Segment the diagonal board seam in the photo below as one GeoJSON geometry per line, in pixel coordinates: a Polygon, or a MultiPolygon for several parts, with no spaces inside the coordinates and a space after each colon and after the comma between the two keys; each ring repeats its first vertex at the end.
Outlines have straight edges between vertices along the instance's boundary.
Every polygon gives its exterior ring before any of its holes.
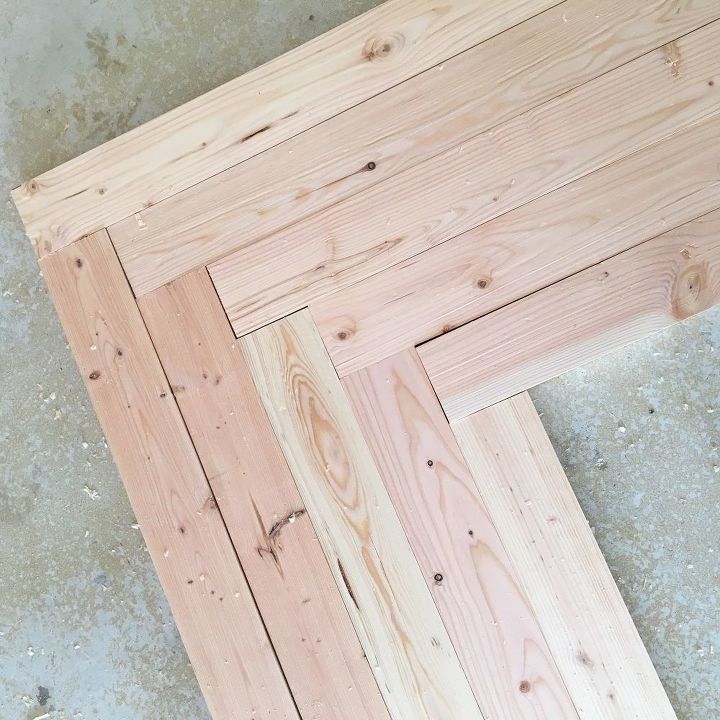
{"type": "Polygon", "coordinates": [[[309,307],[341,376],[386,358],[405,347],[419,346],[500,308],[526,294],[517,278],[518,271],[532,293],[713,210],[720,193],[720,154],[706,153],[705,144],[720,141],[720,121],[713,117],[587,175],[407,259],[401,261],[311,303],[309,307]],[[602,191],[605,182],[614,188],[632,183],[633,192],[602,191]],[[536,243],[551,245],[541,260],[532,254],[536,243]],[[513,247],[512,262],[507,262],[497,248],[513,247]],[[610,196],[609,207],[621,206],[608,215],[599,199],[610,196]],[[548,223],[531,223],[534,213],[553,220],[548,223]],[[392,318],[398,313],[407,320],[398,328],[392,318]],[[648,206],[638,204],[648,198],[653,198],[648,206]],[[458,257],[462,272],[454,269],[458,257]],[[684,164],[695,155],[701,159],[684,164]],[[662,195],[666,187],[671,189],[670,195],[662,195]],[[654,178],[643,186],[644,178],[654,178]],[[684,202],[695,199],[688,208],[684,202]],[[577,229],[577,216],[583,221],[577,229]],[[519,262],[525,254],[530,260],[519,262]],[[680,176],[673,168],[681,167],[680,176]]]}
{"type": "Polygon", "coordinates": [[[420,346],[418,351],[450,419],[454,421],[494,404],[612,350],[617,349],[707,309],[720,300],[720,209],[716,209],[529,295],[420,346]],[[496,337],[500,326],[511,328],[494,343],[481,342],[480,338],[496,337]],[[561,297],[573,303],[572,309],[562,312],[560,307],[561,297]],[[627,284],[628,276],[636,276],[634,284],[627,284]]]}

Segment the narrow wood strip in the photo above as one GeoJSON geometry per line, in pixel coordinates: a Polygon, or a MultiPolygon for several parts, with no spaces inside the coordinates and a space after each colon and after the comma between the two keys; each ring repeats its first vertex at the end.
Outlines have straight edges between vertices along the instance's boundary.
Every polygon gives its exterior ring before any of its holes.
{"type": "Polygon", "coordinates": [[[414,348],[345,378],[342,383],[353,405],[357,417],[404,528],[485,717],[500,720],[524,720],[528,718],[567,719],[578,717],[529,603],[455,440],[414,348]]]}
{"type": "Polygon", "coordinates": [[[304,311],[268,326],[244,338],[242,344],[263,401],[352,618],[393,720],[465,718],[479,720],[482,716],[399,521],[344,392],[308,313],[304,311]]]}
{"type": "Polygon", "coordinates": [[[712,78],[720,78],[720,22],[716,22],[476,137],[466,143],[380,183],[289,228],[242,249],[210,266],[210,273],[237,334],[241,334],[429,248],[704,119],[720,113],[720,83],[712,78]]]}
{"type": "Polygon", "coordinates": [[[118,221],[249,158],[556,4],[556,0],[453,0],[440,6],[433,0],[391,0],[361,16],[232,81],[77,158],[24,183],[12,195],[39,256],[48,253],[94,231],[118,221]]]}
{"type": "Polygon", "coordinates": [[[108,441],[205,698],[215,720],[249,717],[298,720],[298,715],[211,492],[117,257],[105,232],[100,232],[40,260],[41,267],[97,414],[108,441]]]}
{"type": "Polygon", "coordinates": [[[715,118],[608,166],[464,234],[342,290],[311,303],[310,309],[341,377],[401,350],[431,339],[620,252],[715,209],[720,197],[720,120],[715,118]]]}
{"type": "Polygon", "coordinates": [[[559,5],[263,153],[108,228],[135,294],[141,295],[201,265],[205,265],[346,198],[544,102],[720,17],[720,5],[714,0],[702,0],[680,6],[673,0],[629,3],[625,0],[568,0],[559,5]]]}
{"type": "Polygon", "coordinates": [[[448,417],[457,419],[511,396],[617,348],[635,341],[706,309],[720,301],[720,214],[718,210],[629,250],[462,327],[419,348],[420,355],[448,417]]]}
{"type": "Polygon", "coordinates": [[[453,428],[483,498],[533,606],[556,661],[581,717],[588,720],[676,720],[676,717],[590,529],[528,395],[524,393],[452,424],[453,428]]]}
{"type": "Polygon", "coordinates": [[[310,521],[259,398],[250,372],[205,269],[187,275],[140,299],[140,307],[207,476],[302,717],[315,720],[381,720],[389,716],[310,521]]]}

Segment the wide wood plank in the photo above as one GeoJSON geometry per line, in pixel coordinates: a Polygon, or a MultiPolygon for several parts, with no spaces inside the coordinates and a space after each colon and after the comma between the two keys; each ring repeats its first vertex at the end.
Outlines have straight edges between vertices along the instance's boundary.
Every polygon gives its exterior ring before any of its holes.
{"type": "Polygon", "coordinates": [[[249,717],[298,720],[297,712],[212,494],[122,270],[106,233],[100,232],[41,260],[41,267],[94,406],[106,436],[212,716],[216,720],[249,717]]]}
{"type": "Polygon", "coordinates": [[[714,118],[574,182],[464,234],[342,290],[311,303],[310,309],[340,376],[431,339],[705,213],[718,206],[720,197],[720,120],[714,118]]]}
{"type": "Polygon", "coordinates": [[[253,156],[556,4],[558,0],[455,0],[439,5],[433,0],[392,0],[292,51],[81,156],[24,183],[12,195],[39,256],[141,210],[253,156]]]}
{"type": "Polygon", "coordinates": [[[454,420],[518,393],[608,352],[635,341],[706,309],[720,301],[720,211],[715,211],[496,311],[420,347],[420,355],[447,416],[454,420]]]}
{"type": "Polygon", "coordinates": [[[632,2],[625,0],[568,0],[559,5],[251,159],[111,226],[109,232],[135,293],[140,296],[186,272],[258,240],[443,151],[618,66],[720,17],[720,5],[714,0],[678,4],[676,0],[632,2]]]}
{"type": "Polygon", "coordinates": [[[630,616],[528,395],[524,393],[454,423],[452,426],[487,507],[534,608],[546,638],[581,717],[590,720],[677,720],[630,616]]]}
{"type": "Polygon", "coordinates": [[[720,22],[716,22],[604,75],[440,155],[380,183],[297,224],[238,251],[210,266],[211,275],[237,334],[245,333],[327,294],[455,236],[588,173],[662,139],[709,116],[719,114],[720,70],[720,22]]]}
{"type": "Polygon", "coordinates": [[[205,269],[185,276],[140,299],[140,307],[172,389],[214,493],[256,601],[302,717],[308,720],[381,720],[389,716],[295,484],[256,391],[248,367],[205,269]]]}
{"type": "Polygon", "coordinates": [[[409,720],[461,718],[480,720],[481,714],[415,558],[346,397],[308,313],[304,310],[245,337],[242,343],[263,401],[353,621],[393,719],[409,720]]]}
{"type": "Polygon", "coordinates": [[[481,498],[415,350],[409,350],[343,379],[343,384],[415,554],[485,717],[497,720],[525,720],[529,718],[560,720],[578,717],[530,605],[481,498]]]}

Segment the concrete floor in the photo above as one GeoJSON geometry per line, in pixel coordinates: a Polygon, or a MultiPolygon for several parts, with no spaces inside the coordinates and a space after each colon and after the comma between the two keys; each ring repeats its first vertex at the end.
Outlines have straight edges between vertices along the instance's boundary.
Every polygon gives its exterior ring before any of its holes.
{"type": "MultiPolygon", "coordinates": [[[[0,719],[77,718],[111,720],[162,720],[172,716],[202,720],[209,717],[123,490],[7,191],[27,178],[76,155],[267,60],[379,2],[373,0],[221,0],[0,0],[0,188],[0,383],[0,719]]],[[[533,394],[549,432],[681,720],[720,718],[720,633],[719,629],[720,409],[720,311],[715,311],[535,389],[533,394]]]]}

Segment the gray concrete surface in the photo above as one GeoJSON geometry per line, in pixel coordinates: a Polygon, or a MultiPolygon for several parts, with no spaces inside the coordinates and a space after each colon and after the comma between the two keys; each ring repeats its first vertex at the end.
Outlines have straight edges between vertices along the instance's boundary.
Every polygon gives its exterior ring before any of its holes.
{"type": "MultiPolygon", "coordinates": [[[[175,717],[205,719],[208,715],[119,480],[7,191],[24,179],[53,166],[223,82],[378,3],[374,0],[176,0],[0,0],[0,316],[0,720],[77,718],[111,720],[157,720],[175,717]]],[[[720,515],[720,372],[720,311],[711,313],[540,387],[533,394],[551,436],[681,720],[709,720],[720,717],[718,522],[720,515]]]]}

